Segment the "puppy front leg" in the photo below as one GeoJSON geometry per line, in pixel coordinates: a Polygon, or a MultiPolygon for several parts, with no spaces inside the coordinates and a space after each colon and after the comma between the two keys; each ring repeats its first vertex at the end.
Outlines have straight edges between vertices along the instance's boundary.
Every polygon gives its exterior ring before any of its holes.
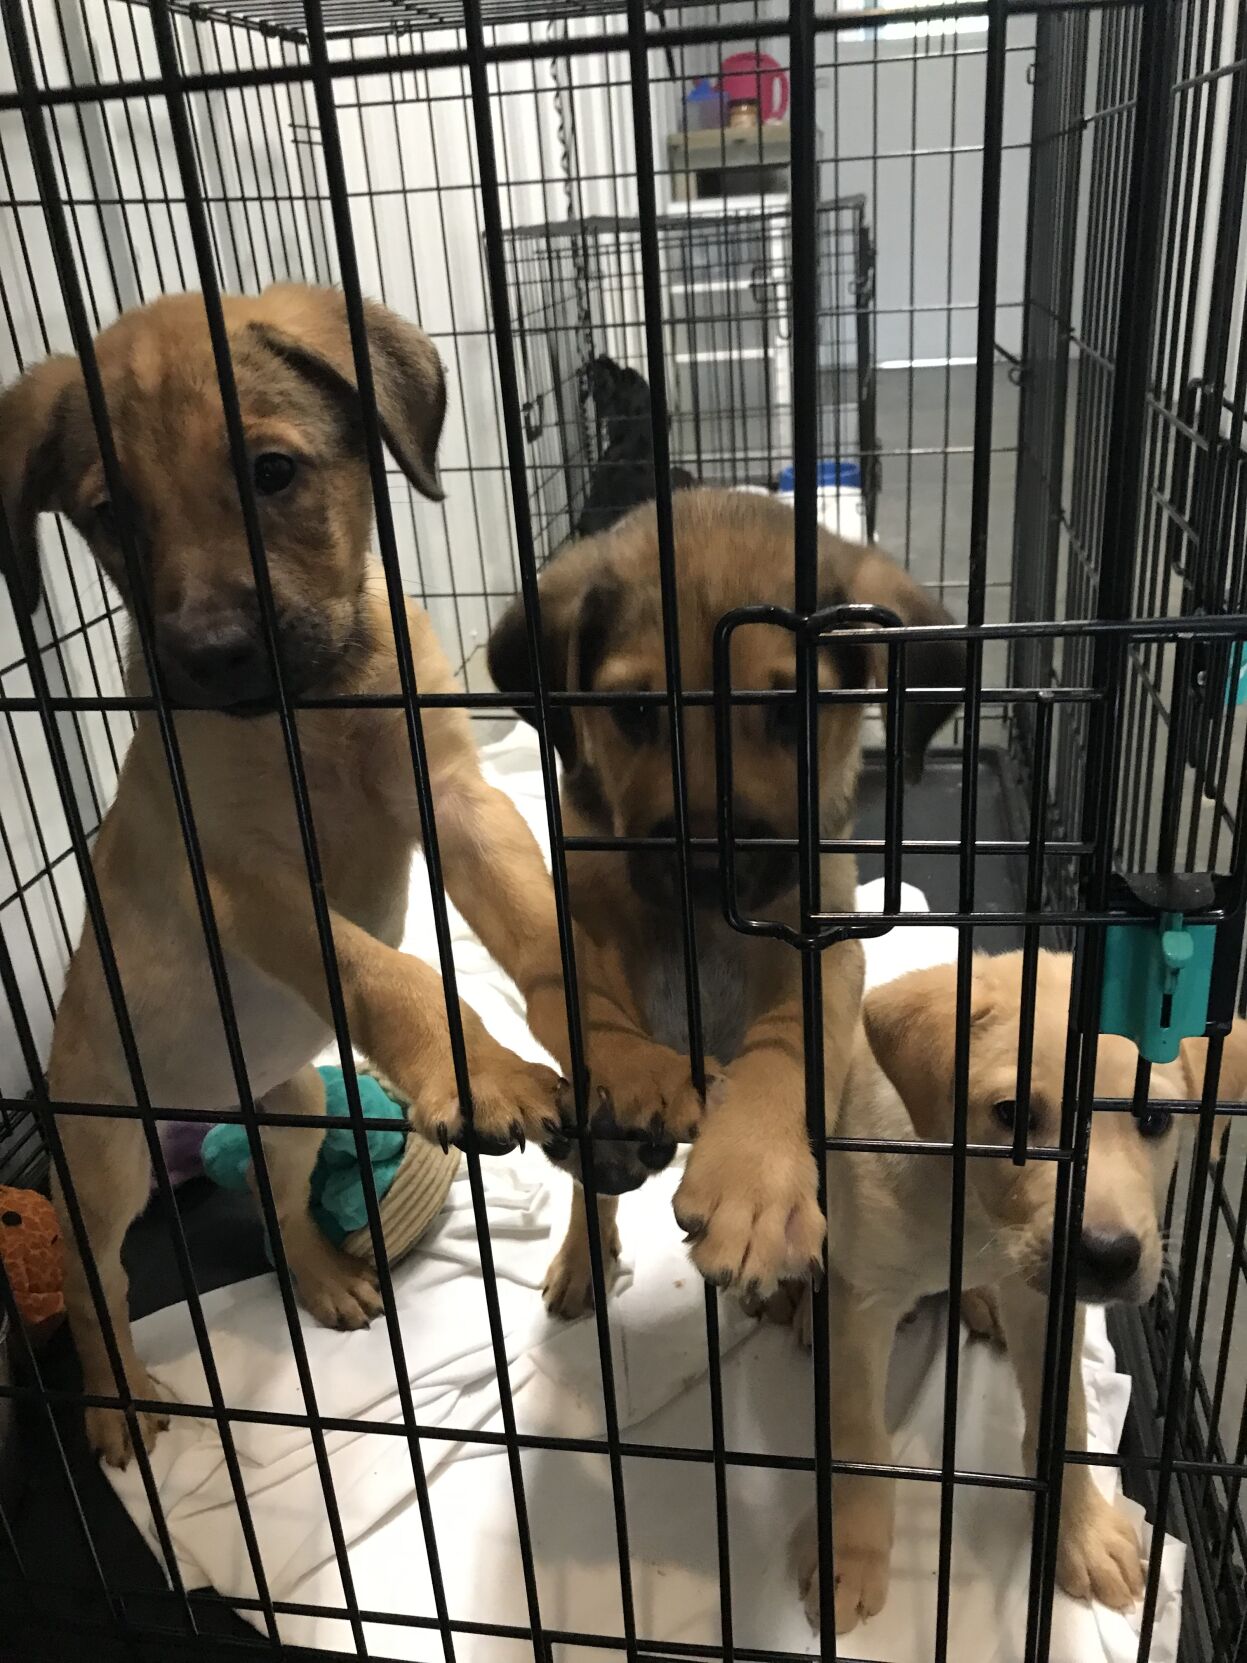
{"type": "MultiPolygon", "coordinates": [[[[339,913],[329,914],[338,974],[353,1042],[410,1098],[409,1119],[423,1136],[443,1143],[462,1134],[465,1125],[454,1074],[441,977],[429,964],[385,945],[339,913]]],[[[297,993],[330,1025],[333,1021],[326,977],[304,874],[269,863],[260,870],[210,870],[209,878],[218,926],[227,946],[297,993]]],[[[510,1148],[521,1134],[544,1138],[558,1122],[559,1079],[550,1069],[523,1061],[493,1039],[470,1007],[460,1006],[472,1089],[473,1121],[479,1144],[488,1153],[510,1148]]]]}
{"type": "MultiPolygon", "coordinates": [[[[1139,1544],[1134,1528],[1096,1489],[1089,1466],[1068,1463],[1063,1472],[1056,1578],[1063,1591],[1078,1599],[1093,1598],[1117,1610],[1129,1609],[1141,1596],[1144,1584],[1139,1544]]],[[[999,1315],[1022,1395],[1025,1413],[1024,1458],[1027,1472],[1035,1471],[1040,1416],[1047,1301],[1015,1277],[1000,1285],[999,1315]]],[[[1087,1443],[1086,1412],[1082,1368],[1084,1312],[1078,1305],[1075,1315],[1065,1446],[1074,1451],[1085,1451],[1087,1443]]]]}
{"type": "MultiPolygon", "coordinates": [[[[432,707],[422,718],[446,891],[493,958],[514,981],[526,1003],[529,1024],[536,1038],[570,1076],[571,1062],[561,952],[551,879],[537,841],[512,800],[484,780],[468,719],[462,710],[432,707]]],[[[691,1136],[702,1116],[703,1104],[691,1081],[687,1057],[650,1039],[635,1014],[621,969],[580,930],[576,934],[576,955],[586,1062],[595,1086],[609,1094],[609,1111],[623,1130],[644,1130],[661,1125],[670,1141],[691,1136]]],[[[419,842],[421,829],[406,726],[397,714],[380,725],[367,787],[405,836],[419,842]]],[[[453,692],[456,684],[425,615],[409,606],[409,627],[420,654],[421,684],[424,691],[453,692]]]]}
{"type": "MultiPolygon", "coordinates": [[[[561,953],[551,880],[538,845],[513,803],[459,758],[459,765],[436,785],[439,842],[448,893],[489,952],[515,982],[525,1001],[530,1028],[568,1076],[572,1069],[561,953]]],[[[598,947],[583,931],[576,931],[575,945],[585,1058],[594,1086],[609,1094],[611,1113],[619,1129],[665,1132],[668,1143],[691,1136],[702,1119],[703,1104],[691,1081],[688,1058],[652,1040],[642,1029],[614,955],[598,947]]]]}
{"type": "MultiPolygon", "coordinates": [[[[369,1264],[340,1251],[327,1239],[309,1211],[310,1176],[326,1132],[323,1124],[313,1123],[306,1128],[263,1126],[261,1136],[283,1248],[299,1297],[314,1317],[325,1326],[342,1330],[364,1328],[382,1308],[375,1271],[369,1264]]],[[[262,1098],[262,1108],[270,1114],[295,1114],[320,1118],[326,1110],[323,1078],[315,1067],[307,1067],[262,1098]]]]}
{"type": "MultiPolygon", "coordinates": [[[[900,1312],[885,1300],[866,1300],[832,1274],[829,1291],[832,1422],[832,1448],[835,1459],[885,1465],[891,1461],[891,1440],[883,1417],[888,1366],[900,1312]]],[[[842,1473],[834,1476],[832,1493],[836,1633],[845,1633],[883,1608],[889,1583],[896,1489],[895,1479],[842,1473]]],[[[817,1521],[812,1513],[798,1527],[793,1546],[798,1583],[812,1627],[820,1624],[817,1521]]]]}
{"type": "MultiPolygon", "coordinates": [[[[703,1275],[718,1286],[738,1285],[754,1300],[769,1298],[781,1281],[807,1279],[820,1265],[826,1224],[818,1204],[818,1165],[807,1136],[803,1010],[800,993],[790,986],[753,1024],[727,1074],[721,1097],[707,1114],[675,1199],[675,1216],[690,1237],[693,1260],[703,1275]]],[[[834,1132],[853,1044],[864,972],[861,944],[850,939],[826,950],[824,976],[824,1076],[827,1132],[834,1132]]]]}

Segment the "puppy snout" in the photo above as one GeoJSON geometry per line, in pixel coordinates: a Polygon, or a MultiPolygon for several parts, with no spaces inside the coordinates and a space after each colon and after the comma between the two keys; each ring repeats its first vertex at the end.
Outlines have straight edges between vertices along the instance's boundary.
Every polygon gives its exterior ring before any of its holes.
{"type": "Polygon", "coordinates": [[[1087,1228],[1082,1233],[1078,1254],[1078,1276],[1080,1296],[1089,1300],[1102,1301],[1131,1297],[1141,1260],[1142,1249],[1139,1237],[1133,1233],[1087,1228]]]}
{"type": "MultiPolygon", "coordinates": [[[[633,850],[629,855],[629,872],[631,885],[638,896],[654,905],[666,906],[675,902],[680,895],[680,870],[678,849],[633,850]]],[[[689,879],[693,903],[701,909],[714,905],[719,897],[719,865],[716,850],[690,850],[689,879]]],[[[673,816],[666,816],[653,823],[644,836],[657,840],[675,840],[676,822],[673,816]]],[[[692,836],[704,835],[697,827],[690,827],[692,836]]]]}
{"type": "MultiPolygon", "coordinates": [[[[738,903],[747,910],[765,906],[797,881],[797,850],[780,848],[738,848],[735,854],[735,889],[738,903]]],[[[634,850],[629,857],[630,880],[635,893],[652,904],[664,906],[675,903],[680,893],[679,859],[677,850],[634,850]]],[[[694,905],[705,910],[720,905],[722,881],[718,851],[716,847],[690,850],[689,881],[694,905]]],[[[738,844],[741,839],[779,840],[781,834],[772,823],[739,811],[734,815],[734,831],[738,844]]],[[[674,817],[665,817],[654,823],[645,834],[651,839],[673,840],[677,834],[674,817]]],[[[691,827],[692,836],[707,836],[707,830],[691,827]]]]}
{"type": "Polygon", "coordinates": [[[157,636],[160,660],[170,692],[181,701],[190,704],[231,709],[252,707],[272,699],[273,681],[269,658],[256,615],[238,607],[218,610],[199,609],[179,611],[160,620],[157,636]]]}
{"type": "MultiPolygon", "coordinates": [[[[756,909],[767,905],[797,883],[799,853],[796,847],[738,848],[736,852],[736,890],[739,901],[745,909],[756,909]]],[[[783,835],[774,824],[762,818],[737,814],[734,827],[736,838],[776,841],[783,835]]]]}

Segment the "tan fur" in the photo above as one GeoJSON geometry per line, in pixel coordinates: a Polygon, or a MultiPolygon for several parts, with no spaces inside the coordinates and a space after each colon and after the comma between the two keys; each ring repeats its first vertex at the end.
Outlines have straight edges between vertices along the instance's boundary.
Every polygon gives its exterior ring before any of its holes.
{"type": "MultiPolygon", "coordinates": [[[[297,480],[282,494],[257,500],[278,616],[283,666],[298,695],[397,693],[400,683],[383,579],[368,555],[371,501],[343,297],[335,291],[286,286],[223,303],[249,454],[280,451],[298,459],[297,480]]],[[[278,718],[202,708],[179,711],[175,725],[253,1096],[271,1113],[321,1114],[325,1094],[311,1061],[331,1037],[331,1006],[278,718]]],[[[420,823],[405,715],[393,709],[302,710],[297,721],[341,988],[353,1043],[410,1097],[413,1127],[430,1139],[463,1131],[440,975],[398,949],[420,823]]],[[[95,345],[159,652],[208,628],[226,605],[251,617],[254,582],[203,306],[199,296],[181,294],[120,318],[95,345]]],[[[157,721],[142,713],[92,859],[151,1102],[164,1108],[231,1109],[238,1100],[157,721]]],[[[442,708],[422,717],[442,861],[449,895],[535,1008],[534,1030],[566,1069],[569,1059],[552,891],[538,847],[512,803],[483,782],[466,714],[442,708]]],[[[77,361],[57,358],[35,368],[0,398],[0,496],[9,533],[15,604],[32,607],[38,596],[35,521],[49,507],[69,513],[125,596],[129,588],[118,545],[101,506],[108,490],[77,361]]],[[[61,1115],[58,1128],[131,1395],[156,1396],[130,1337],[120,1243],[148,1194],[151,1162],[139,1122],[61,1115]]],[[[287,1258],[303,1301],[320,1320],[345,1328],[365,1324],[380,1306],[371,1271],[329,1246],[307,1213],[308,1178],[321,1130],[266,1129],[263,1138],[287,1258]]],[[[366,323],[382,433],[402,468],[425,495],[440,496],[435,459],[444,401],[440,363],[421,331],[370,303],[366,323]]],[[[47,1070],[53,1099],[133,1106],[136,1099],[90,928],[71,961],[47,1070]]],[[[463,1008],[476,1131],[485,1141],[547,1135],[559,1119],[559,1078],[510,1054],[463,1008]]],[[[596,1081],[614,1091],[625,1114],[687,1089],[687,1063],[669,1050],[633,1044],[622,1059],[589,1021],[589,1045],[596,1081]]],[[[68,1309],[88,1393],[113,1396],[118,1389],[59,1189],[68,1260],[68,1309]]],[[[453,691],[455,683],[425,614],[406,606],[417,684],[423,693],[453,691]]],[[[90,1409],[90,1440],[116,1465],[131,1453],[121,1414],[90,1409]]],[[[145,1443],[163,1424],[155,1411],[138,1416],[145,1443]]],[[[136,653],[128,685],[147,691],[136,653]]]]}
{"type": "MultiPolygon", "coordinates": [[[[937,1155],[842,1154],[829,1158],[833,1445],[840,1459],[887,1463],[893,1458],[882,1411],[888,1359],[898,1322],[918,1299],[947,1287],[951,1163],[937,1155]]],[[[973,1331],[1005,1343],[1018,1378],[1025,1412],[1024,1462],[1034,1472],[1057,1169],[1051,1161],[972,1158],[967,1163],[963,1312],[973,1331]]],[[[848,1137],[952,1139],[957,968],[947,965],[911,973],[868,993],[839,1128],[848,1137]]],[[[1163,1262],[1158,1220],[1178,1149],[1178,1117],[1159,1137],[1145,1138],[1130,1112],[1100,1111],[1093,1116],[1083,1218],[1084,1233],[1134,1234],[1141,1245],[1137,1270],[1113,1297],[1141,1303],[1153,1294],[1163,1262]]],[[[1011,1144],[1012,1135],[994,1114],[995,1103],[1016,1098],[1022,954],[974,959],[971,1000],[967,1139],[972,1143],[1011,1144]]],[[[1064,1471],[1057,1577],[1065,1591],[1125,1609],[1143,1590],[1138,1544],[1131,1526],[1099,1495],[1085,1466],[1070,1463],[1064,1471]]],[[[895,1484],[888,1480],[840,1474],[833,1487],[837,1582],[835,1624],[840,1633],[881,1609],[887,1590],[895,1484]]],[[[1039,954],[1028,1142],[1037,1149],[1059,1143],[1072,961],[1067,955],[1039,954]]],[[[1133,1097],[1137,1052],[1125,1039],[1102,1035],[1097,1049],[1096,1096],[1133,1097]]],[[[1202,1077],[1202,1041],[1188,1047],[1180,1061],[1151,1069],[1150,1098],[1159,1105],[1195,1095],[1202,1077]]],[[[797,1574],[812,1622],[818,1623],[817,1532],[809,1519],[796,1536],[797,1574]]],[[[1237,1023],[1224,1051],[1222,1096],[1240,1095],[1247,1076],[1247,1026],[1237,1023]]],[[[1080,1367],[1070,1374],[1066,1446],[1086,1448],[1086,1415],[1080,1367]]],[[[1082,1305],[1078,1306],[1072,1356],[1082,1355],[1082,1305]]],[[[808,1299],[796,1313],[808,1336],[808,1299]]]]}
{"type": "MultiPolygon", "coordinates": [[[[766,1295],[783,1276],[804,1275],[820,1253],[825,1226],[817,1203],[817,1167],[806,1136],[800,956],[787,944],[737,932],[723,920],[716,889],[697,913],[696,930],[709,1071],[720,1076],[676,1199],[676,1216],[690,1233],[693,1259],[706,1278],[766,1295]]],[[[656,511],[652,504],[560,554],[541,577],[543,668],[552,691],[665,691],[666,684],[656,511]]],[[[582,934],[601,948],[599,997],[613,1004],[618,1025],[678,1045],[687,1043],[673,855],[573,852],[566,857],[573,910],[582,934]],[[665,867],[669,901],[652,902],[638,894],[638,881],[665,867]]],[[[750,603],[793,604],[794,519],[789,508],[772,499],[724,490],[686,490],[673,499],[681,670],[686,691],[711,687],[714,626],[726,611],[750,603]]],[[[670,739],[665,710],[639,744],[607,706],[557,710],[551,727],[564,764],[563,815],[568,835],[647,837],[673,815],[670,739]]],[[[777,739],[774,708],[741,705],[732,716],[736,832],[759,820],[780,838],[798,836],[796,748],[777,739]]],[[[819,603],[866,602],[890,606],[908,622],[947,622],[947,614],[887,558],[819,531],[819,603]]],[[[860,944],[849,940],[823,954],[827,1128],[834,1128],[864,978],[860,944]]],[[[851,825],[859,767],[861,704],[823,704],[818,731],[823,836],[845,836],[851,825]]],[[[786,629],[764,623],[739,629],[733,640],[732,680],[739,691],[794,687],[795,639],[786,629]]],[[[685,709],[684,756],[690,833],[696,838],[716,835],[716,780],[713,717],[707,705],[685,709]]],[[[578,1203],[546,1292],[553,1308],[570,1317],[585,1309],[589,1295],[583,1207],[578,1203]]],[[[523,612],[517,606],[500,625],[490,643],[490,667],[499,688],[519,693],[531,685],[523,612]]],[[[873,687],[885,673],[880,653],[819,652],[820,685],[873,687]]],[[[851,911],[855,904],[856,862],[842,853],[822,860],[821,903],[828,910],[851,911]]],[[[960,650],[944,647],[915,653],[909,684],[946,686],[962,679],[960,650]]],[[[778,892],[750,911],[795,925],[800,914],[795,866],[778,892]]],[[[911,763],[944,714],[944,708],[911,734],[911,763]]],[[[713,880],[718,861],[697,855],[694,863],[713,880]]],[[[737,868],[747,884],[752,856],[742,849],[737,868]]],[[[600,1215],[613,1236],[615,1202],[600,1215]]]]}

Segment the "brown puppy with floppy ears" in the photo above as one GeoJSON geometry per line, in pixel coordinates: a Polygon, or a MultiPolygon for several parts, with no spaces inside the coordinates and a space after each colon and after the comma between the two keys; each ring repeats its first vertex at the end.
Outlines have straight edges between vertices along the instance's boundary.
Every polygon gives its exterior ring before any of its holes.
{"type": "MultiPolygon", "coordinates": [[[[325,1092],[311,1061],[332,1037],[331,1009],[223,411],[203,302],[187,293],[126,314],[100,336],[95,347],[165,688],[182,709],[174,718],[252,1094],[270,1114],[319,1116],[325,1092]]],[[[397,693],[400,684],[384,582],[368,551],[372,503],[344,299],[338,291],[278,285],[257,298],[226,298],[224,311],[277,614],[283,680],[291,697],[397,693]]],[[[409,1096],[415,1131],[444,1143],[464,1130],[439,973],[398,950],[420,820],[404,713],[392,709],[303,709],[297,720],[343,997],[353,1042],[409,1096]]],[[[148,1093],[156,1107],[232,1110],[238,1098],[156,717],[142,713],[92,858],[148,1093]]],[[[537,1036],[567,1068],[568,1047],[552,889],[539,849],[512,803],[483,782],[466,713],[442,708],[422,717],[443,866],[450,896],[526,997],[537,1036]]],[[[48,508],[68,515],[128,601],[127,578],[79,361],[55,357],[33,368],[0,399],[0,535],[16,603],[34,609],[39,592],[35,520],[48,508]]],[[[155,1396],[129,1335],[121,1239],[148,1196],[151,1163],[139,1120],[61,1116],[60,1134],[132,1394],[155,1396]]],[[[364,1325],[380,1308],[372,1271],[330,1245],[308,1213],[308,1182],[323,1128],[263,1131],[286,1255],[303,1302],[321,1322],[346,1328],[364,1325]]],[[[397,462],[422,495],[440,501],[436,451],[446,403],[441,365],[431,342],[416,328],[370,303],[366,324],[381,430],[397,462]]],[[[47,1079],[53,1099],[133,1106],[136,1099],[91,929],[73,955],[53,1039],[47,1079]]],[[[487,1153],[558,1126],[559,1077],[506,1051],[464,1007],[475,1131],[487,1153]]],[[[586,1051],[597,1084],[613,1090],[625,1115],[648,1115],[672,1103],[683,1122],[699,1111],[685,1057],[596,1028],[589,1008],[586,1051]]],[[[67,1254],[67,1304],[88,1394],[113,1395],[117,1387],[61,1197],[67,1254]]],[[[407,621],[420,691],[452,692],[455,683],[425,614],[408,602],[407,621]]],[[[131,1447],[119,1412],[90,1408],[88,1435],[111,1463],[124,1465],[131,1447]]],[[[127,680],[135,695],[147,689],[137,650],[127,680]]],[[[142,1435],[149,1443],[162,1422],[144,1413],[142,1435]]]]}
{"type": "MultiPolygon", "coordinates": [[[[694,854],[692,874],[705,1045],[720,1079],[676,1198],[677,1216],[693,1238],[693,1259],[707,1279],[765,1295],[783,1278],[805,1274],[821,1250],[824,1226],[817,1199],[817,1167],[806,1137],[800,955],[783,942],[737,932],[722,917],[717,856],[694,854]]],[[[557,556],[540,578],[545,674],[552,689],[599,692],[666,690],[656,509],[651,503],[557,556]]],[[[595,997],[615,1001],[619,1028],[683,1050],[688,1042],[677,866],[673,853],[638,850],[628,853],[571,852],[566,859],[574,914],[583,936],[600,951],[595,997]]],[[[713,629],[727,610],[756,602],[792,604],[794,519],[787,506],[761,495],[708,489],[679,491],[672,499],[682,675],[687,690],[710,688],[713,629]]],[[[558,710],[551,719],[561,759],[564,826],[569,836],[670,837],[674,828],[668,715],[656,706],[597,706],[558,710]]],[[[735,708],[732,720],[736,835],[791,840],[797,836],[796,701],[735,708]]],[[[819,531],[819,603],[869,602],[889,607],[908,623],[948,623],[948,614],[885,556],[819,531]]],[[[820,707],[819,736],[822,834],[843,837],[851,825],[860,759],[861,704],[835,702],[820,707]]],[[[828,1126],[832,1125],[856,1026],[864,971],[860,944],[849,940],[824,953],[824,1004],[828,1126]]],[[[738,898],[745,912],[794,923],[799,913],[796,850],[740,850],[737,862],[738,898]]],[[[750,625],[733,637],[733,688],[767,691],[794,687],[795,638],[776,625],[750,625]]],[[[685,709],[685,751],[690,833],[703,838],[717,833],[713,713],[705,705],[685,709]]],[[[612,1260],[618,1256],[615,1195],[641,1184],[656,1162],[627,1143],[600,1141],[593,1148],[602,1239],[612,1260]]],[[[577,1186],[568,1235],[547,1279],[546,1301],[556,1313],[575,1317],[591,1299],[584,1196],[577,1186]]],[[[523,610],[517,603],[490,638],[488,665],[499,689],[518,694],[531,686],[523,610]]],[[[850,649],[842,642],[820,653],[820,681],[826,688],[877,686],[887,675],[880,648],[850,649]]],[[[960,686],[965,671],[959,646],[933,643],[910,649],[910,686],[960,686]]],[[[830,911],[855,907],[856,862],[842,853],[823,857],[821,900],[830,911]]],[[[912,768],[950,708],[924,704],[910,712],[907,747],[912,768]]],[[[617,1107],[594,1124],[605,1133],[627,1129],[617,1107]]],[[[579,1170],[569,1143],[561,1155],[579,1170]]]]}
{"type": "MultiPolygon", "coordinates": [[[[828,1188],[833,1448],[842,1461],[887,1464],[893,1459],[883,1408],[888,1365],[898,1322],[920,1299],[948,1285],[951,1162],[937,1155],[849,1153],[828,1159],[828,1188]]],[[[1073,1250],[1078,1299],[1064,1447],[1085,1451],[1087,1428],[1082,1372],[1083,1303],[1144,1303],[1156,1289],[1163,1259],[1159,1217],[1176,1156],[1180,1131],[1167,1103],[1201,1096],[1206,1041],[1184,1041],[1179,1062],[1151,1067],[1148,1113],[1097,1111],[1092,1122],[1081,1237],[1073,1250]]],[[[1027,1473],[1035,1470],[1058,1171],[1052,1161],[972,1157],[967,1164],[963,1313],[978,1332],[1000,1330],[1018,1378],[1025,1415],[1023,1455],[1027,1473]]],[[[909,973],[868,993],[838,1129],[848,1138],[948,1140],[952,1135],[957,970],[952,963],[909,973]]],[[[971,1143],[1012,1146],[1016,1109],[1022,954],[974,957],[971,1010],[967,1137],[971,1143]]],[[[1064,1471],[1056,1575],[1066,1593],[1125,1609],[1143,1592],[1139,1545],[1132,1525],[1103,1498],[1085,1465],[1069,1464],[1064,1471]]],[[[887,1595],[896,1485],[891,1479],[837,1473],[833,1486],[837,1633],[881,1610],[887,1595]]],[[[1060,1132],[1072,959],[1044,951],[1039,959],[1027,1141],[1036,1148],[1057,1144],[1060,1132]]],[[[1128,1040],[1106,1034],[1097,1042],[1096,1096],[1132,1099],[1138,1052],[1128,1040]]],[[[797,1531],[797,1575],[812,1623],[819,1621],[816,1529],[812,1517],[797,1531]]],[[[1223,1053],[1222,1095],[1239,1096],[1247,1085],[1247,1024],[1236,1024],[1223,1053]]],[[[808,1290],[801,1292],[798,1314],[808,1344],[808,1290]]]]}

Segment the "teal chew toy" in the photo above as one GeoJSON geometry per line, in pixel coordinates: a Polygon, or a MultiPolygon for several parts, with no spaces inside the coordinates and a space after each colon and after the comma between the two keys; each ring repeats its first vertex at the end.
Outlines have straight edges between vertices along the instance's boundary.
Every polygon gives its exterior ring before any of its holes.
{"type": "MultiPolygon", "coordinates": [[[[311,1212],[322,1230],[339,1247],[350,1234],[367,1226],[368,1216],[353,1129],[336,1126],[327,1129],[311,1178],[311,1212]]],[[[369,1119],[392,1119],[396,1130],[370,1129],[365,1133],[378,1202],[389,1192],[402,1164],[408,1139],[402,1128],[405,1117],[404,1106],[388,1094],[377,1078],[360,1071],[357,1077],[362,1114],[369,1119]]],[[[239,1191],[247,1187],[252,1158],[246,1128],[237,1124],[213,1125],[204,1139],[202,1154],[204,1170],[220,1187],[239,1191]]],[[[326,1113],[346,1116],[349,1112],[344,1076],[340,1067],[320,1067],[326,1090],[326,1113]]],[[[431,1151],[441,1161],[441,1151],[431,1151]]],[[[272,1262],[271,1243],[267,1251],[272,1262]]]]}

